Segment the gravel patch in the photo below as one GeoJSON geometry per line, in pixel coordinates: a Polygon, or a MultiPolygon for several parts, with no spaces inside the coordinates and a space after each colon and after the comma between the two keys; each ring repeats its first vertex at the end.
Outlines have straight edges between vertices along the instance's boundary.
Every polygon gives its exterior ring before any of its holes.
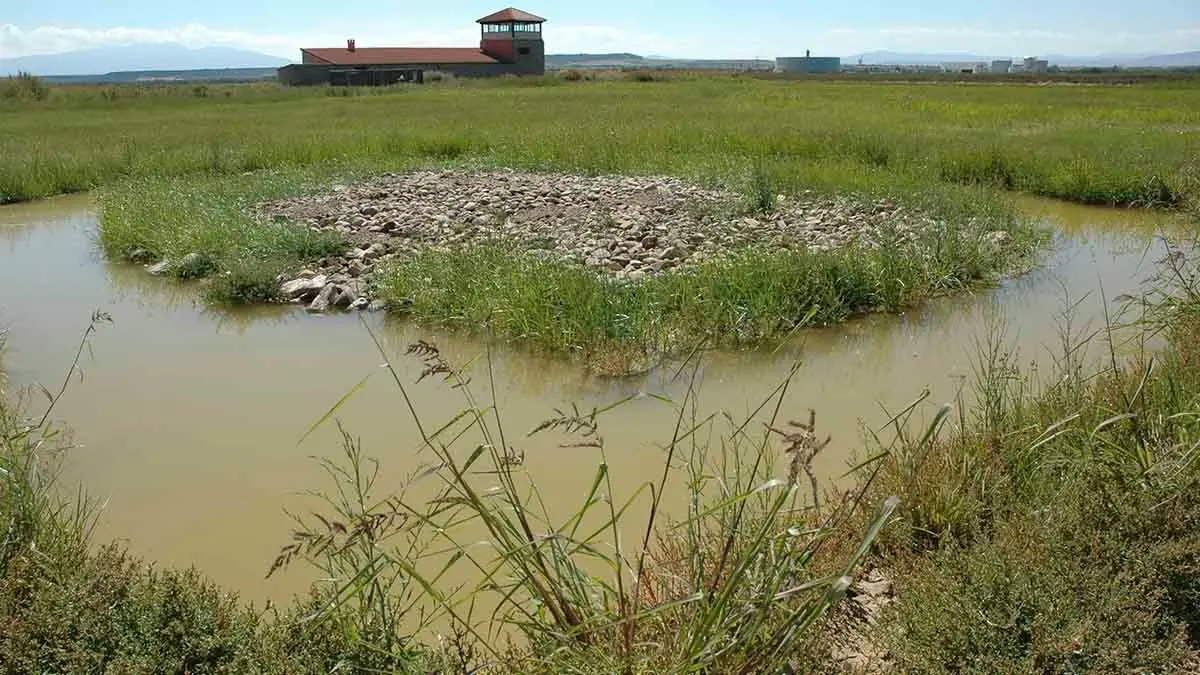
{"type": "Polygon", "coordinates": [[[453,248],[488,242],[515,244],[533,254],[584,267],[610,279],[634,281],[682,269],[752,246],[830,250],[855,243],[873,246],[883,229],[904,239],[936,223],[931,218],[892,202],[820,198],[810,194],[779,196],[772,212],[747,216],[745,196],[731,191],[701,187],[673,177],[586,176],[499,171],[442,170],[383,175],[363,183],[333,186],[329,192],[260,204],[259,216],[296,220],[313,230],[343,233],[354,245],[343,257],[320,261],[319,267],[283,280],[287,300],[309,303],[314,312],[334,307],[369,305],[370,279],[381,263],[434,247],[453,248]],[[338,289],[325,292],[312,281],[317,278],[338,289]]]}

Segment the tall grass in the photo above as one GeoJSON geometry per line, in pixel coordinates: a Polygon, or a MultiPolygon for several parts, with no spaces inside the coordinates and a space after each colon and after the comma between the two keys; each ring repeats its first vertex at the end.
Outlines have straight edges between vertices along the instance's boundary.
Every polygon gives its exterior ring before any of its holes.
{"type": "Polygon", "coordinates": [[[276,275],[313,260],[340,253],[346,245],[341,238],[327,233],[315,233],[290,223],[262,221],[254,216],[254,206],[261,201],[303,190],[313,179],[302,173],[265,173],[250,180],[219,175],[203,179],[186,190],[173,183],[150,179],[134,180],[102,196],[103,211],[99,243],[115,258],[143,263],[166,261],[169,274],[184,280],[216,276],[209,293],[215,301],[238,303],[272,300],[277,288],[276,275]]]}
{"type": "Polygon", "coordinates": [[[35,101],[44,101],[50,96],[50,88],[42,79],[27,72],[20,72],[15,75],[9,76],[0,81],[0,99],[14,100],[19,99],[35,101]]]}
{"type": "Polygon", "coordinates": [[[329,97],[324,90],[299,90],[267,85],[212,85],[206,97],[196,97],[190,88],[118,88],[110,98],[90,89],[52,90],[48,101],[0,100],[0,201],[16,201],[96,187],[127,177],[181,176],[334,163],[379,170],[439,156],[426,149],[455,146],[455,157],[483,164],[597,173],[650,172],[690,176],[724,176],[759,165],[797,185],[978,183],[1097,204],[1173,205],[1182,195],[1178,172],[1189,158],[1199,154],[1195,132],[1200,88],[1193,82],[1173,86],[1079,87],[979,86],[866,82],[773,81],[745,78],[692,77],[649,83],[618,81],[557,82],[564,86],[534,86],[548,81],[520,79],[366,91],[346,90],[354,96],[329,97]]]}
{"type": "MultiPolygon", "coordinates": [[[[45,399],[45,410],[40,417],[29,418],[22,414],[28,393],[12,398],[5,385],[4,376],[0,373],[0,512],[3,534],[0,544],[0,569],[6,569],[18,559],[29,556],[52,564],[73,563],[73,556],[86,540],[93,516],[93,506],[84,498],[71,503],[61,501],[55,493],[61,455],[71,446],[65,428],[54,423],[51,416],[57,403],[65,394],[70,381],[79,373],[79,361],[98,327],[111,319],[98,311],[93,316],[62,384],[53,392],[43,386],[38,390],[45,399]]],[[[4,336],[0,334],[0,353],[4,347],[4,336]]]]}
{"type": "MultiPolygon", "coordinates": [[[[624,497],[615,492],[603,430],[603,415],[629,400],[592,410],[564,409],[524,434],[506,427],[492,379],[477,385],[425,341],[407,349],[423,365],[422,379],[440,379],[463,394],[464,408],[445,422],[420,419],[411,403],[419,385],[404,382],[390,360],[384,364],[422,436],[417,450],[430,458],[398,492],[373,494],[377,465],[366,460],[358,443],[344,431],[344,461],[325,464],[336,481],[325,510],[300,519],[292,542],[283,548],[274,570],[305,558],[330,576],[335,588],[329,608],[353,607],[366,635],[394,633],[399,616],[413,621],[418,607],[431,608],[419,616],[417,628],[439,621],[455,626],[460,652],[475,659],[457,665],[467,671],[492,663],[509,672],[687,672],[740,673],[781,672],[802,657],[819,618],[846,593],[857,567],[897,504],[887,499],[865,529],[849,535],[857,544],[835,560],[818,558],[824,541],[839,532],[860,503],[856,498],[821,510],[795,474],[779,473],[786,452],[815,452],[813,426],[801,425],[777,446],[774,428],[780,424],[789,382],[782,382],[748,419],[699,412],[693,385],[682,401],[660,401],[674,418],[673,436],[662,447],[661,472],[624,497]],[[592,482],[574,509],[549,510],[536,483],[526,473],[518,438],[547,432],[561,436],[564,445],[592,455],[592,482]],[[663,496],[681,486],[689,495],[683,519],[667,522],[663,496]],[[497,638],[514,629],[525,641],[514,651],[500,648],[497,638]],[[485,403],[475,396],[477,386],[494,400],[485,403]],[[470,579],[456,587],[447,579],[470,579]]],[[[332,419],[348,397],[342,398],[313,428],[332,419]]]]}
{"type": "Polygon", "coordinates": [[[500,338],[520,341],[562,353],[577,353],[592,359],[623,344],[650,355],[675,352],[703,337],[726,346],[753,345],[788,335],[804,325],[833,323],[866,311],[904,309],[934,295],[971,286],[1009,269],[1031,251],[1036,240],[1032,232],[1014,221],[976,220],[933,228],[912,241],[885,241],[875,247],[823,252],[750,248],[686,270],[630,284],[602,279],[589,270],[570,267],[495,244],[461,251],[428,250],[379,272],[377,293],[394,311],[428,323],[488,332],[500,338]],[[1011,244],[999,249],[986,236],[995,226],[1013,233],[1011,244]]]}

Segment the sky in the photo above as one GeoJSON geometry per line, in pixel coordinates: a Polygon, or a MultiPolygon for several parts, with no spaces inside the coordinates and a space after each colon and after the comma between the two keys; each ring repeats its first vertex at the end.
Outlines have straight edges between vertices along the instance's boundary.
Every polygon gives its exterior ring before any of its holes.
{"type": "MultiPolygon", "coordinates": [[[[1200,0],[853,0],[743,0],[720,2],[701,0],[607,0],[591,3],[574,0],[518,0],[519,7],[549,19],[544,32],[548,53],[623,52],[684,58],[767,58],[804,54],[844,56],[874,50],[909,52],[969,52],[987,56],[1090,55],[1121,53],[1166,53],[1200,50],[1200,0]]],[[[230,46],[295,59],[300,47],[337,46],[354,37],[360,46],[469,46],[479,41],[475,20],[513,0],[447,0],[421,3],[408,0],[204,0],[200,2],[172,2],[168,0],[0,0],[0,58],[140,43],[178,42],[191,47],[230,46]]]]}

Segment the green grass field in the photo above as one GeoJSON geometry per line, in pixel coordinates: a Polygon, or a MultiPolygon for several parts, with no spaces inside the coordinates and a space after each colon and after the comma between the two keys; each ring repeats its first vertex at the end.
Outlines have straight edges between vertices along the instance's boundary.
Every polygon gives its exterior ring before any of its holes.
{"type": "Polygon", "coordinates": [[[541,79],[460,82],[387,90],[287,89],[270,85],[51,88],[47,95],[0,97],[0,203],[89,189],[125,178],[222,174],[329,163],[375,169],[432,161],[468,160],[484,164],[590,172],[660,172],[722,181],[761,164],[782,186],[835,190],[935,183],[979,183],[1088,203],[1162,205],[1179,200],[1181,171],[1200,151],[1200,86],[1193,80],[1135,86],[1048,86],[779,81],[726,77],[668,79],[664,81],[567,81],[549,76],[541,79]]]}
{"type": "MultiPolygon", "coordinates": [[[[244,215],[255,199],[308,191],[337,178],[426,165],[464,164],[586,173],[665,173],[743,191],[850,193],[894,198],[935,212],[953,226],[982,219],[987,229],[1027,235],[997,197],[1014,190],[1100,204],[1172,206],[1186,198],[1200,146],[1200,84],[1190,80],[1134,86],[1058,86],[832,82],[681,76],[671,78],[572,81],[559,77],[462,82],[394,89],[288,89],[272,86],[51,89],[47,95],[0,102],[0,114],[12,118],[3,133],[22,139],[0,165],[0,192],[17,199],[100,184],[105,186],[102,243],[117,258],[138,250],[153,259],[176,259],[197,252],[219,281],[209,286],[209,298],[224,302],[270,300],[276,273],[294,272],[339,244],[251,222],[244,215]]],[[[673,351],[706,335],[720,335],[724,343],[749,344],[787,334],[807,318],[825,322],[876,309],[898,309],[1011,269],[1018,256],[990,256],[979,246],[948,246],[970,227],[896,255],[803,256],[773,265],[769,279],[758,262],[731,263],[618,292],[576,274],[543,274],[535,263],[512,256],[492,256],[490,284],[474,278],[479,261],[423,255],[380,276],[380,294],[396,308],[426,322],[479,330],[563,352],[612,353],[673,351]]],[[[1018,252],[1029,252],[1031,237],[1017,236],[1018,252]]]]}

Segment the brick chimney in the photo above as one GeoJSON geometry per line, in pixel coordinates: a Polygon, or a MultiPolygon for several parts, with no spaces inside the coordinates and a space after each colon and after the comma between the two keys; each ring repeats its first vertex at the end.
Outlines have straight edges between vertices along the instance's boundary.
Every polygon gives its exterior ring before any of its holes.
{"type": "Polygon", "coordinates": [[[347,39],[347,50],[350,52],[356,52],[356,43],[355,39],[347,39]]]}

